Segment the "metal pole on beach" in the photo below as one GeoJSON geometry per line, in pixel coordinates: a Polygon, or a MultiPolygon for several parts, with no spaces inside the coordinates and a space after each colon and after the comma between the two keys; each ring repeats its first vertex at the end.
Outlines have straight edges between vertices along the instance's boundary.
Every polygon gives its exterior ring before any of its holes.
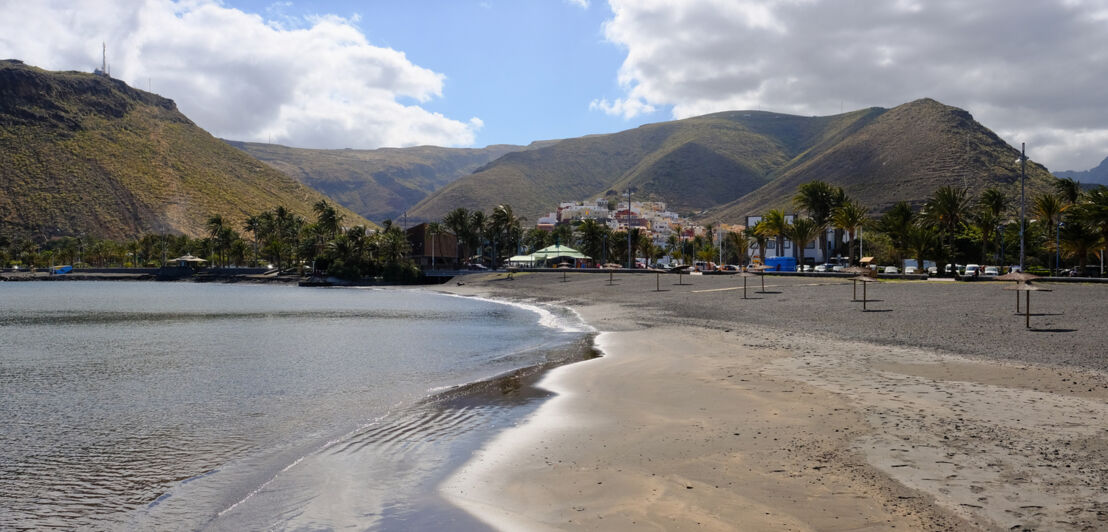
{"type": "Polygon", "coordinates": [[[1020,210],[1020,272],[1025,272],[1025,218],[1025,190],[1026,168],[1026,160],[1025,143],[1021,143],[1021,154],[1020,158],[1021,164],[1021,187],[1020,210]]]}

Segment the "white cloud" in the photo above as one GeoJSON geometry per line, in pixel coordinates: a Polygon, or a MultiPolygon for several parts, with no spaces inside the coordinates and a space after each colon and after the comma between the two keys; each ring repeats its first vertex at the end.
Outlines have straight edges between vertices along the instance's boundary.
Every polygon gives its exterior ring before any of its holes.
{"type": "Polygon", "coordinates": [[[628,98],[626,99],[618,99],[611,101],[604,99],[593,100],[588,107],[592,110],[600,110],[609,115],[620,116],[626,119],[633,118],[641,114],[647,114],[655,111],[654,107],[645,103],[641,99],[635,98],[628,98]]]}
{"type": "Polygon", "coordinates": [[[295,146],[319,148],[401,146],[428,144],[452,146],[473,144],[478,121],[466,123],[431,112],[417,104],[442,96],[443,75],[411,63],[401,51],[375,46],[352,24],[357,20],[328,15],[297,20],[283,15],[280,3],[272,5],[267,18],[223,6],[218,0],[98,0],[92,3],[51,0],[28,2],[0,0],[0,56],[20,59],[45,69],[89,71],[100,64],[100,43],[106,40],[112,75],[142,89],[148,88],[177,102],[179,109],[214,135],[240,140],[267,140],[295,146]]]}
{"type": "Polygon", "coordinates": [[[890,107],[926,96],[966,109],[1011,143],[1028,142],[1029,156],[1057,170],[1091,168],[1108,154],[1108,90],[1108,28],[1104,24],[1108,0],[1075,0],[1013,4],[1006,0],[899,0],[892,2],[825,0],[609,0],[613,14],[604,27],[606,38],[627,51],[618,75],[624,94],[612,102],[597,99],[589,108],[630,118],[638,107],[669,108],[675,119],[730,109],[759,109],[817,116],[876,105],[890,107]]]}
{"type": "Polygon", "coordinates": [[[575,6],[579,7],[586,10],[589,6],[589,0],[565,0],[569,3],[575,6]]]}

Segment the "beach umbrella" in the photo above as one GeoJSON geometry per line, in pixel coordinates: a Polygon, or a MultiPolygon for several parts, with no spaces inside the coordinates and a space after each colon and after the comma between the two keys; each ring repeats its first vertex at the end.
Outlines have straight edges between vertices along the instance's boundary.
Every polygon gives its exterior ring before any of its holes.
{"type": "Polygon", "coordinates": [[[751,277],[755,277],[756,275],[745,271],[741,271],[738,275],[743,278],[743,299],[747,299],[747,278],[751,277]]]}
{"type": "Polygon", "coordinates": [[[1030,292],[1035,291],[1050,291],[1050,290],[1032,285],[1030,281],[1023,281],[1014,286],[1005,288],[1005,290],[1011,290],[1016,291],[1017,300],[1019,292],[1025,292],[1025,324],[1027,328],[1030,328],[1030,292]]]}
{"type": "MultiPolygon", "coordinates": [[[[866,288],[866,284],[872,282],[876,282],[877,280],[866,275],[859,275],[850,279],[856,282],[863,282],[863,311],[867,310],[866,309],[866,304],[868,300],[866,288]]],[[[855,295],[855,301],[856,299],[856,293],[855,295]]]]}
{"type": "Polygon", "coordinates": [[[748,272],[752,270],[758,272],[761,278],[761,293],[765,293],[764,273],[767,268],[765,265],[751,265],[746,268],[748,272]]]}
{"type": "MultiPolygon", "coordinates": [[[[843,270],[844,272],[849,273],[857,274],[857,276],[867,276],[874,272],[870,268],[858,266],[852,266],[843,270]]],[[[853,291],[853,299],[857,301],[856,289],[857,283],[857,279],[852,279],[853,291]]]]}
{"type": "MultiPolygon", "coordinates": [[[[1013,271],[995,278],[996,280],[1007,281],[1013,281],[1017,284],[1031,281],[1040,278],[1039,276],[1019,271],[1013,271]]],[[[1017,290],[1016,295],[1016,313],[1020,313],[1019,294],[1017,290]]]]}
{"type": "Polygon", "coordinates": [[[679,285],[683,285],[683,278],[682,276],[686,269],[690,267],[689,265],[681,265],[673,267],[668,271],[678,273],[679,277],[679,285]]]}

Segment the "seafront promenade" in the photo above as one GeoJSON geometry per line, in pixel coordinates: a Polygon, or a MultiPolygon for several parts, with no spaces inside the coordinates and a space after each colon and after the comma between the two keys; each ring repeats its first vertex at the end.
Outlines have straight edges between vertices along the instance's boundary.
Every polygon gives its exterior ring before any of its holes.
{"type": "Polygon", "coordinates": [[[999,282],[884,281],[869,285],[867,311],[854,298],[851,282],[838,278],[767,277],[764,292],[757,278],[748,278],[748,299],[743,299],[741,277],[629,275],[577,275],[570,273],[473,274],[443,287],[450,292],[568,305],[599,330],[598,344],[607,356],[553,370],[539,385],[558,394],[526,423],[502,434],[441,488],[447,496],[488,523],[507,529],[707,529],[722,530],[839,529],[980,530],[1009,529],[1087,530],[1108,527],[1108,362],[1103,355],[1108,285],[1085,283],[1037,283],[1052,291],[1032,293],[1031,328],[1015,312],[1015,295],[999,282]]]}

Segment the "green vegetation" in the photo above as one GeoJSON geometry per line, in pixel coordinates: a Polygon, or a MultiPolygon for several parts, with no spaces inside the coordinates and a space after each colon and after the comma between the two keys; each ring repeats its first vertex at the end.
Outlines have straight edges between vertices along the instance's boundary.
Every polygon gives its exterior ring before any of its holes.
{"type": "Polygon", "coordinates": [[[435,219],[457,206],[480,210],[507,200],[528,217],[542,215],[559,202],[569,198],[601,197],[634,186],[646,200],[663,200],[676,212],[699,211],[733,201],[768,183],[779,170],[798,158],[804,159],[812,148],[831,142],[871,119],[876,111],[868,110],[831,117],[809,118],[762,112],[729,112],[643,126],[619,133],[570,139],[528,151],[510,153],[447,186],[409,211],[416,218],[435,219]]]}
{"type": "MultiPolygon", "coordinates": [[[[768,210],[759,222],[745,231],[748,242],[753,242],[763,262],[769,240],[788,238],[794,242],[794,256],[828,227],[843,230],[847,235],[846,254],[854,264],[857,230],[870,229],[865,241],[867,254],[875,256],[877,263],[901,265],[904,259],[914,259],[922,271],[924,260],[933,260],[943,272],[945,265],[970,263],[1005,265],[1019,264],[1019,211],[998,187],[988,188],[972,199],[966,189],[947,186],[938,188],[917,211],[906,201],[897,202],[877,219],[870,219],[867,209],[861,202],[846,195],[843,190],[818,180],[800,185],[793,199],[796,205],[805,209],[809,217],[798,217],[788,224],[784,212],[778,209],[768,210]]],[[[1080,184],[1057,180],[1058,192],[1078,191],[1075,195],[1059,197],[1049,193],[1037,194],[1029,204],[1029,218],[1025,233],[1026,263],[1028,270],[1054,271],[1057,260],[1059,269],[1071,266],[1084,273],[1086,265],[1108,246],[1108,187],[1100,186],[1081,193],[1080,184]]],[[[843,254],[843,249],[824,251],[823,256],[843,254]]]]}
{"type": "MultiPolygon", "coordinates": [[[[634,186],[644,199],[665,201],[674,212],[693,213],[695,219],[742,223],[746,216],[772,209],[792,209],[791,196],[802,185],[817,180],[839,188],[880,214],[902,199],[917,207],[938,188],[945,186],[965,188],[973,195],[988,187],[1001,187],[1008,195],[1019,177],[1018,152],[963,111],[925,98],[890,109],[871,108],[829,117],[804,117],[753,111],[735,111],[648,125],[618,133],[569,139],[533,150],[509,153],[444,187],[408,211],[416,219],[438,219],[454,207],[482,210],[507,201],[526,217],[539,217],[564,200],[610,196],[634,186]]],[[[1028,165],[1028,187],[1033,193],[1048,192],[1054,180],[1045,168],[1033,163],[1028,165]]],[[[828,213],[808,212],[819,221],[828,213]]]]}
{"type": "Polygon", "coordinates": [[[280,271],[293,270],[299,273],[311,271],[348,280],[379,277],[392,282],[408,282],[416,280],[421,274],[409,258],[410,249],[405,232],[388,221],[380,232],[361,225],[344,228],[342,213],[324,199],[313,205],[315,221],[310,221],[282,206],[247,217],[241,227],[249,237],[249,241],[219,214],[208,217],[208,235],[197,238],[167,234],[148,234],[131,240],[121,241],[91,237],[61,237],[41,244],[29,239],[0,237],[0,265],[12,265],[29,269],[69,264],[79,267],[160,267],[178,256],[191,255],[206,259],[211,267],[273,267],[280,271]]]}
{"type": "MultiPolygon", "coordinates": [[[[48,72],[12,61],[0,61],[0,188],[0,233],[44,244],[50,240],[65,236],[128,241],[144,234],[182,234],[193,238],[209,234],[209,217],[219,214],[225,226],[238,227],[250,214],[281,205],[304,217],[323,196],[207,134],[178,112],[173,102],[110,78],[74,72],[48,72]]],[[[339,209],[346,217],[366,223],[350,210],[339,209]]]]}

